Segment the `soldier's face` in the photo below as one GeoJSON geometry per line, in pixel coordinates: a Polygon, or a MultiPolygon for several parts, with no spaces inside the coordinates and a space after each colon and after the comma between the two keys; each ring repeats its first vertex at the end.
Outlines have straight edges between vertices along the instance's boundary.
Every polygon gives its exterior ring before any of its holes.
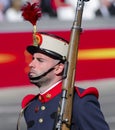
{"type": "Polygon", "coordinates": [[[57,60],[55,60],[43,54],[39,53],[36,53],[33,55],[33,59],[29,65],[30,69],[30,76],[32,77],[36,77],[42,75],[44,73],[53,66],[57,63],[57,60]]]}

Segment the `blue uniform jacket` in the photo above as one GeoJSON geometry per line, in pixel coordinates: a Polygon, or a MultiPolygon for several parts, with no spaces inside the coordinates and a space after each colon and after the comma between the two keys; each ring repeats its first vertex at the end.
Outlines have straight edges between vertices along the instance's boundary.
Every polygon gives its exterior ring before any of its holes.
{"type": "MultiPolygon", "coordinates": [[[[61,88],[61,83],[58,84],[58,85],[43,95],[40,95],[40,94],[36,96],[34,95],[28,95],[24,98],[22,102],[22,106],[23,108],[29,103],[30,103],[24,112],[24,116],[26,121],[27,126],[27,130],[54,130],[56,124],[57,114],[58,107],[60,106],[61,88]]],[[[71,130],[109,130],[109,127],[105,120],[103,115],[100,109],[100,105],[97,98],[98,98],[98,92],[96,88],[89,88],[85,90],[80,88],[75,87],[75,91],[73,103],[73,112],[72,117],[71,130]]]]}

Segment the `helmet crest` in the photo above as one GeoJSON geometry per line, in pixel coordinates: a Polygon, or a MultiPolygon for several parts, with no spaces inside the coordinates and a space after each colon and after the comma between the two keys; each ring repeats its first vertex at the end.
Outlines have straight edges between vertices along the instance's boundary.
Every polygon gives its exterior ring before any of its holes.
{"type": "Polygon", "coordinates": [[[21,8],[23,18],[28,21],[33,25],[33,43],[36,47],[38,44],[38,40],[37,39],[39,38],[36,38],[37,27],[36,26],[37,21],[41,16],[42,14],[41,13],[40,2],[35,3],[31,4],[32,3],[28,2],[21,8]]]}

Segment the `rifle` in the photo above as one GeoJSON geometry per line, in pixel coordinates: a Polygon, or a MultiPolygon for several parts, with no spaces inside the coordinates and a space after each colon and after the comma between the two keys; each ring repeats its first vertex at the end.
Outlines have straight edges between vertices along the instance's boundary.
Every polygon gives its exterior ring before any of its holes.
{"type": "Polygon", "coordinates": [[[58,112],[58,121],[57,121],[55,129],[58,130],[70,130],[71,125],[72,109],[73,102],[74,90],[74,81],[75,77],[76,67],[77,59],[76,61],[78,54],[78,47],[79,41],[81,30],[82,14],[83,12],[84,2],[90,1],[88,0],[78,0],[77,2],[77,6],[75,15],[75,19],[74,19],[71,31],[71,33],[69,47],[67,58],[67,62],[65,63],[64,76],[65,77],[66,77],[63,81],[62,86],[62,90],[61,105],[60,110],[58,112]]]}

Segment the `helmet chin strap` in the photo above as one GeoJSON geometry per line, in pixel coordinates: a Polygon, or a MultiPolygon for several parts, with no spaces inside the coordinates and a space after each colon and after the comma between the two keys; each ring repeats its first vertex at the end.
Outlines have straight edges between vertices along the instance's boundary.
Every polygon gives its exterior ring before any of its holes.
{"type": "Polygon", "coordinates": [[[45,76],[50,72],[55,69],[54,68],[53,66],[52,68],[51,68],[39,76],[35,77],[31,77],[29,72],[29,78],[31,83],[37,83],[38,80],[45,76]]]}
{"type": "Polygon", "coordinates": [[[60,60],[56,65],[52,67],[42,74],[38,76],[34,77],[31,76],[29,72],[28,76],[29,78],[31,83],[32,83],[36,84],[38,81],[40,79],[45,76],[53,70],[56,68],[54,67],[60,63],[62,62],[60,60]]]}

